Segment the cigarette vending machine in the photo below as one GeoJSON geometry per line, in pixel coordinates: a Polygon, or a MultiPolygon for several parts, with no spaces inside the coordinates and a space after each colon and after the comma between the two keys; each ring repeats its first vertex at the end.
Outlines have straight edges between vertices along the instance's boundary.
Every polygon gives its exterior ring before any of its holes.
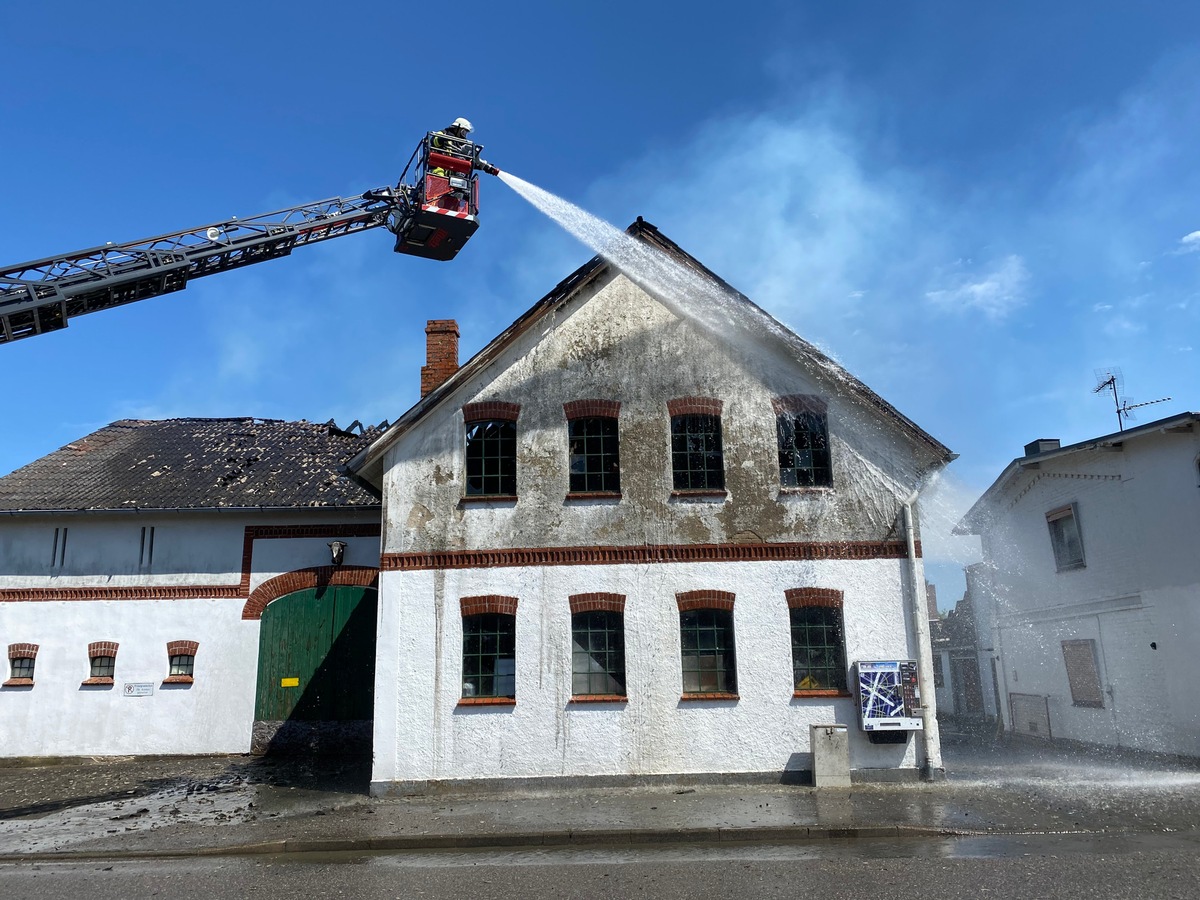
{"type": "Polygon", "coordinates": [[[921,705],[916,660],[877,660],[857,662],[857,687],[861,729],[867,732],[922,730],[921,705]]]}

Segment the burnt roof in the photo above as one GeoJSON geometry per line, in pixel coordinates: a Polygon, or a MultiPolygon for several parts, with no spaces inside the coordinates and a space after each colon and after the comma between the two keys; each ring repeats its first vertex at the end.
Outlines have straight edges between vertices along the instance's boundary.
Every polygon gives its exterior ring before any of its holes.
{"type": "Polygon", "coordinates": [[[0,479],[0,511],[43,511],[330,507],[372,507],[379,499],[338,472],[339,467],[380,433],[372,428],[357,434],[327,424],[246,418],[183,418],[162,420],[119,420],[0,479]]]}

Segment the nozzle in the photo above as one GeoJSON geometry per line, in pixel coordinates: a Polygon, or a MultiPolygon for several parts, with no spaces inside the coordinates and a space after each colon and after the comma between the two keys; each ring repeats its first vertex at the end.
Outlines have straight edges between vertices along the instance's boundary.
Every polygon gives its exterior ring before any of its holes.
{"type": "Polygon", "coordinates": [[[500,175],[500,170],[483,159],[478,159],[476,162],[476,167],[488,174],[495,176],[500,175]]]}

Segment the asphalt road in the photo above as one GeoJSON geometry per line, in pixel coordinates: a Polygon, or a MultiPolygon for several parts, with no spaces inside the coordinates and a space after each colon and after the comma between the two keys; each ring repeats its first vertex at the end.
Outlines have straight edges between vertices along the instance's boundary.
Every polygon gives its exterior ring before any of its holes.
{"type": "Polygon", "coordinates": [[[0,865],[0,896],[98,900],[161,897],[177,900],[210,900],[214,897],[311,898],[317,897],[446,898],[585,898],[644,897],[665,900],[680,898],[877,898],[908,897],[992,900],[1167,898],[1194,898],[1200,879],[1200,837],[1193,833],[1126,836],[1055,836],[935,839],[823,841],[792,845],[694,846],[679,845],[630,850],[576,848],[538,851],[420,853],[376,856],[322,855],[0,865]]]}

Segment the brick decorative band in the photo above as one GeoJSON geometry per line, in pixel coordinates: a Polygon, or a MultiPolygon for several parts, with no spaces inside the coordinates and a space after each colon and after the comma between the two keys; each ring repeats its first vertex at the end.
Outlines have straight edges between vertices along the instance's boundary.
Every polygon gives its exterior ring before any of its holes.
{"type": "Polygon", "coordinates": [[[39,645],[31,643],[13,643],[8,646],[8,655],[9,659],[28,658],[32,659],[36,658],[39,645]]]}
{"type": "Polygon", "coordinates": [[[43,602],[56,601],[135,600],[218,599],[235,598],[242,594],[239,585],[180,585],[176,586],[148,586],[53,588],[16,588],[0,590],[0,602],[19,601],[43,602]]]}
{"type": "Polygon", "coordinates": [[[498,420],[516,422],[519,416],[520,404],[494,400],[463,404],[462,408],[464,419],[466,423],[488,420],[498,420]]]}
{"type": "Polygon", "coordinates": [[[827,411],[827,405],[824,399],[815,395],[796,394],[772,398],[772,405],[776,415],[788,413],[801,413],[810,412],[824,415],[827,411]]]}
{"type": "Polygon", "coordinates": [[[484,596],[465,597],[460,599],[461,615],[464,617],[483,614],[499,614],[515,616],[518,604],[518,598],[498,595],[482,595],[484,596]]]}
{"type": "Polygon", "coordinates": [[[89,642],[88,651],[89,658],[96,657],[114,657],[117,655],[118,645],[116,642],[106,641],[89,642]]]}
{"type": "Polygon", "coordinates": [[[572,595],[569,598],[570,610],[572,614],[595,611],[605,611],[623,613],[626,601],[625,595],[613,593],[595,592],[572,595]]]}
{"type": "Polygon", "coordinates": [[[670,416],[689,415],[706,415],[721,416],[723,407],[723,401],[713,398],[691,396],[674,399],[667,402],[668,411],[670,416]]]}
{"type": "Polygon", "coordinates": [[[261,618],[263,612],[269,603],[283,596],[298,591],[333,586],[348,586],[377,587],[378,570],[371,567],[329,565],[291,571],[270,579],[257,587],[249,596],[244,606],[241,618],[245,620],[261,618]]]}
{"type": "Polygon", "coordinates": [[[253,539],[304,538],[312,537],[319,538],[366,537],[379,536],[381,532],[380,524],[362,523],[348,523],[340,525],[292,525],[246,526],[246,536],[253,539]]]}
{"type": "Polygon", "coordinates": [[[842,591],[835,589],[808,587],[784,590],[788,608],[823,607],[842,608],[844,595],[842,591]]]}
{"type": "Polygon", "coordinates": [[[621,404],[617,401],[598,399],[585,399],[563,403],[566,420],[590,417],[618,418],[621,404]]]}
{"type": "Polygon", "coordinates": [[[697,590],[677,593],[676,596],[678,608],[680,612],[702,609],[717,609],[729,611],[733,610],[735,599],[735,594],[729,592],[713,590],[697,590]]]}
{"type": "MultiPolygon", "coordinates": [[[[849,541],[845,542],[823,542],[701,545],[697,544],[529,548],[435,552],[386,553],[381,556],[381,571],[401,571],[544,566],[711,562],[780,562],[791,561],[903,559],[907,556],[905,543],[898,541],[849,541]]],[[[918,541],[916,555],[922,554],[918,541]]]]}
{"type": "Polygon", "coordinates": [[[198,649],[198,642],[187,640],[177,640],[168,642],[167,647],[168,656],[183,655],[196,656],[198,649]]]}

